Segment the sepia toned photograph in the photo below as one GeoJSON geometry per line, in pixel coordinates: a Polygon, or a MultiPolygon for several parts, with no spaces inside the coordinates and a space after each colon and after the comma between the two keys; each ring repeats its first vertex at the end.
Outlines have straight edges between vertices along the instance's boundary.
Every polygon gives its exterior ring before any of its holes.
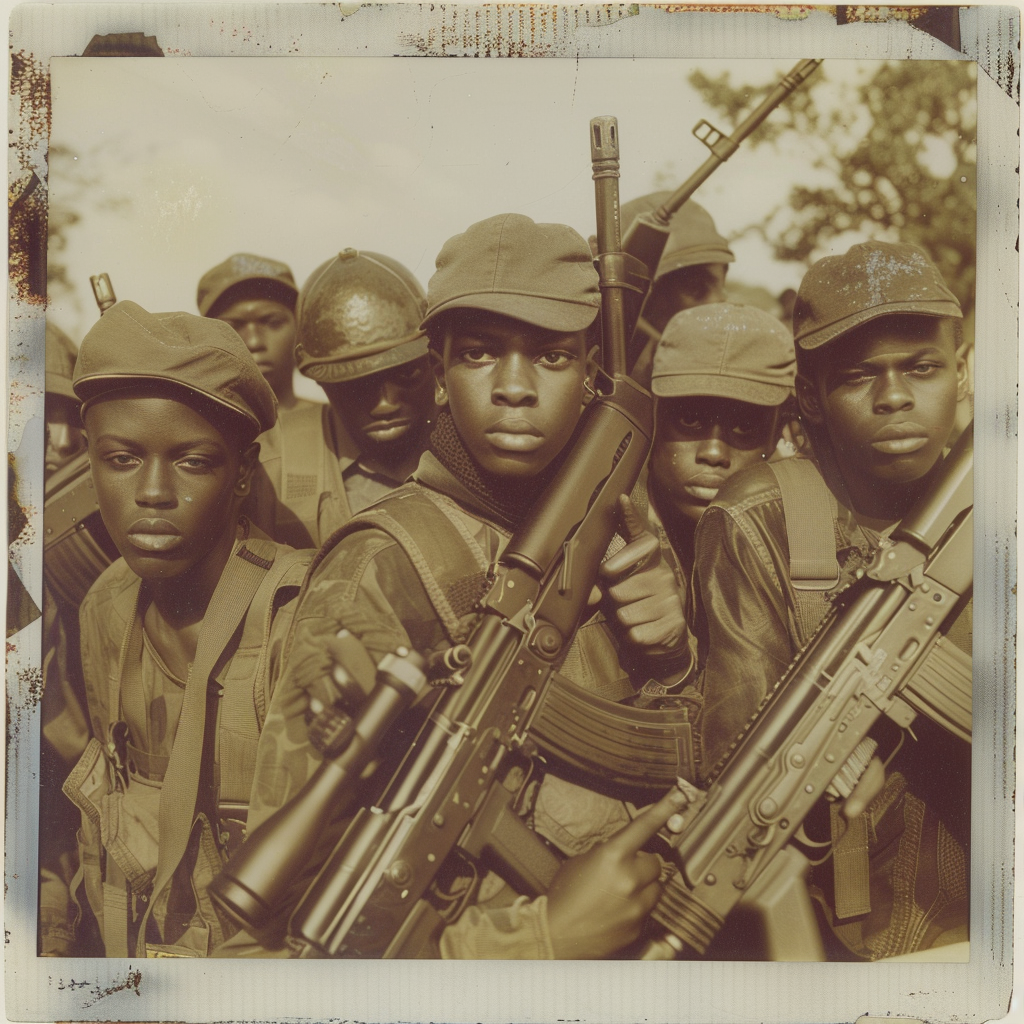
{"type": "Polygon", "coordinates": [[[1018,69],[1016,8],[755,8],[286,4],[23,5],[12,13],[8,475],[8,1018],[45,1020],[844,1021],[898,1015],[937,1021],[1001,1019],[1009,1011],[1012,960],[1015,614],[1018,69]]]}

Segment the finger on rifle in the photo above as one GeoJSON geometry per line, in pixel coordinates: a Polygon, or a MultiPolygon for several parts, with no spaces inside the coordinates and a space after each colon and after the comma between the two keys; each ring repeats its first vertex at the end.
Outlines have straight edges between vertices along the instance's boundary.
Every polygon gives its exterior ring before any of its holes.
{"type": "Polygon", "coordinates": [[[885,786],[885,769],[881,760],[877,757],[873,757],[857,783],[853,791],[843,804],[842,811],[843,815],[847,820],[851,820],[861,814],[885,786]]]}
{"type": "Polygon", "coordinates": [[[649,524],[640,510],[636,508],[630,496],[622,493],[619,497],[619,504],[620,516],[625,532],[626,540],[631,541],[636,540],[650,532],[649,524]]]}
{"type": "Polygon", "coordinates": [[[668,821],[672,816],[688,806],[688,799],[678,788],[673,788],[655,804],[649,806],[642,811],[628,824],[608,840],[606,845],[615,845],[621,853],[638,852],[668,821]]]}

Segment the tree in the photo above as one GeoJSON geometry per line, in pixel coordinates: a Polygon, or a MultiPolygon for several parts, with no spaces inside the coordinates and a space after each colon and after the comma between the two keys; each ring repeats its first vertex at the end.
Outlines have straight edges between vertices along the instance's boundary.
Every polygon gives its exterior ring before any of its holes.
{"type": "MultiPolygon", "coordinates": [[[[810,263],[821,254],[821,249],[847,232],[884,240],[912,242],[926,249],[968,315],[974,306],[976,243],[976,129],[975,68],[971,62],[887,61],[869,78],[857,84],[837,87],[827,79],[827,63],[749,138],[750,145],[780,142],[788,131],[813,136],[819,141],[813,177],[826,183],[794,186],[785,203],[739,234],[758,233],[770,244],[777,259],[810,263]]],[[[733,85],[728,72],[714,79],[696,70],[689,79],[708,104],[733,123],[769,90],[733,85]]]]}

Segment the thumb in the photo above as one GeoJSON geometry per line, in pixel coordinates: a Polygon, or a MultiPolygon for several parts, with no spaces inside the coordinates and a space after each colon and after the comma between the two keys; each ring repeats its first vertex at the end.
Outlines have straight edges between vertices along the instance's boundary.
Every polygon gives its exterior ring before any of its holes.
{"type": "Polygon", "coordinates": [[[627,825],[608,840],[606,845],[615,845],[622,854],[639,852],[648,841],[674,816],[690,805],[690,798],[678,788],[674,787],[656,803],[643,810],[627,825]]]}
{"type": "Polygon", "coordinates": [[[650,527],[645,517],[635,505],[629,495],[622,493],[619,497],[619,504],[620,518],[625,530],[627,541],[634,541],[650,532],[650,527]]]}

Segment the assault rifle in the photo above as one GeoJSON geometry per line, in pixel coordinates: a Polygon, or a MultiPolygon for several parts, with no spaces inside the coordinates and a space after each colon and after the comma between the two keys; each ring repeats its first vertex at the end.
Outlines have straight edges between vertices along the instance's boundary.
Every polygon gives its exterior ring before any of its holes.
{"type": "MultiPolygon", "coordinates": [[[[591,121],[591,148],[597,205],[604,361],[568,457],[496,564],[465,656],[457,656],[459,683],[441,694],[408,753],[373,808],[361,808],[290,918],[290,943],[299,956],[411,957],[427,946],[444,921],[428,897],[436,877],[456,856],[496,864],[520,891],[542,892],[559,860],[516,816],[510,804],[522,781],[532,723],[585,616],[598,569],[619,524],[619,496],[632,490],[647,458],[653,426],[652,396],[624,375],[625,341],[630,335],[647,285],[643,265],[621,253],[618,217],[618,144],[614,117],[591,121]]],[[[257,931],[269,920],[308,848],[309,822],[330,820],[341,806],[352,803],[360,768],[344,744],[336,759],[324,762],[299,794],[256,830],[212,887],[214,898],[245,926],[257,931]]]]}
{"type": "Polygon", "coordinates": [[[677,869],[652,917],[668,929],[673,950],[703,952],[741,898],[776,906],[785,921],[780,946],[768,953],[774,959],[793,959],[784,946],[798,916],[816,928],[802,880],[808,862],[791,841],[813,805],[827,792],[847,796],[856,778],[843,779],[851,755],[863,765],[871,756],[873,741],[865,735],[883,714],[905,728],[921,713],[969,743],[971,735],[971,658],[943,636],[972,594],[973,430],[970,426],[947,456],[933,485],[892,534],[893,545],[879,550],[862,578],[847,589],[731,749],[713,769],[707,792],[681,786],[692,797],[678,833],[664,833],[677,869]]]}
{"type": "MultiPolygon", "coordinates": [[[[645,265],[652,281],[668,238],[671,218],[721,164],[730,158],[749,135],[816,70],[823,61],[819,59],[804,59],[797,63],[776,85],[761,103],[728,136],[703,119],[693,128],[693,134],[712,151],[703,164],[678,187],[665,202],[652,211],[639,215],[631,225],[626,225],[622,246],[625,252],[645,265]]],[[[639,325],[629,342],[627,354],[628,366],[633,367],[648,337],[639,325]]]]}

